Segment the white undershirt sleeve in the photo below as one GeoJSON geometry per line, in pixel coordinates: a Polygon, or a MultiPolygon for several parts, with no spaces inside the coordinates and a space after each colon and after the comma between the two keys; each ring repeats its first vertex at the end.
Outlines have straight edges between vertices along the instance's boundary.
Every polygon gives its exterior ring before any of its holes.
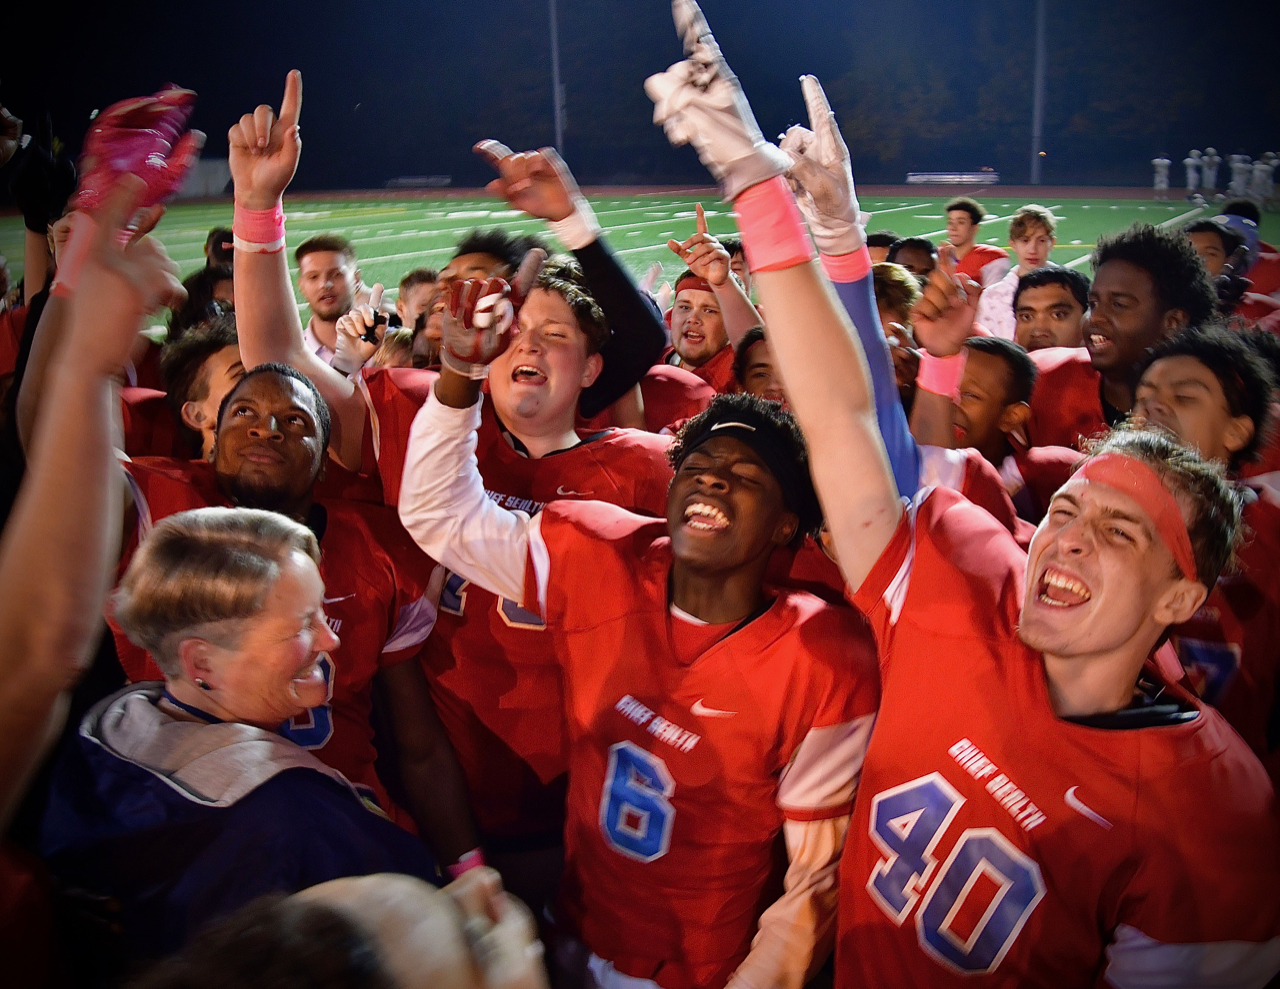
{"type": "Polygon", "coordinates": [[[434,388],[412,424],[399,500],[399,517],[412,538],[431,557],[449,569],[490,592],[517,602],[525,600],[525,575],[532,542],[534,550],[540,604],[545,602],[548,569],[537,520],[522,512],[504,510],[486,495],[475,455],[483,396],[469,409],[452,409],[438,402],[434,388]]]}

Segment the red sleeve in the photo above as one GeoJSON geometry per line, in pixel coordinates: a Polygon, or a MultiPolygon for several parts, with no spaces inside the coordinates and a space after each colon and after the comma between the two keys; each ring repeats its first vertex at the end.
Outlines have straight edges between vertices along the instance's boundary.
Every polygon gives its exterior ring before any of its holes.
{"type": "Polygon", "coordinates": [[[1010,532],[1016,535],[1018,531],[1016,511],[997,470],[974,448],[967,451],[969,461],[962,492],[970,501],[987,511],[1010,532]]]}
{"type": "Polygon", "coordinates": [[[388,563],[392,583],[388,613],[387,634],[378,662],[379,669],[393,666],[418,655],[434,626],[437,612],[428,588],[435,564],[412,540],[394,512],[380,506],[362,506],[363,510],[372,516],[370,527],[388,563]]]}
{"type": "Polygon", "coordinates": [[[12,374],[15,369],[29,309],[28,305],[8,309],[0,314],[0,375],[12,374]]]}
{"type": "Polygon", "coordinates": [[[669,365],[657,365],[650,369],[640,384],[643,397],[646,426],[651,432],[660,432],[663,428],[679,421],[693,417],[706,409],[716,394],[715,388],[687,370],[669,365]]]}
{"type": "Polygon", "coordinates": [[[1102,412],[1099,373],[1093,369],[1086,351],[1082,348],[1046,348],[1031,353],[1039,373],[1030,403],[1031,415],[1027,425],[1027,432],[1031,446],[1054,446],[1078,448],[1082,437],[1089,438],[1105,432],[1108,426],[1102,412]]]}
{"type": "Polygon", "coordinates": [[[382,484],[384,503],[394,509],[398,506],[399,489],[404,467],[411,428],[415,416],[425,402],[438,375],[433,371],[408,368],[366,368],[361,371],[358,382],[369,412],[366,434],[370,439],[382,484]]]}
{"type": "Polygon", "coordinates": [[[120,390],[125,451],[130,457],[180,457],[189,454],[182,428],[175,419],[169,406],[164,392],[142,387],[125,387],[120,390]]]}

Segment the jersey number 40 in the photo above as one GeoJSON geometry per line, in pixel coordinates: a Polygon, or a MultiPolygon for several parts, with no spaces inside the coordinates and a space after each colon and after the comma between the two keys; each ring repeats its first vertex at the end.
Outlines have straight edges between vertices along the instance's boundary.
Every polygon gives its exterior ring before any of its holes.
{"type": "Polygon", "coordinates": [[[607,842],[616,852],[647,864],[665,855],[669,848],[675,810],[669,799],[674,793],[675,785],[664,761],[629,741],[622,741],[611,746],[600,808],[600,827],[607,842]]]}
{"type": "Polygon", "coordinates": [[[873,870],[865,886],[873,899],[895,924],[901,926],[915,909],[916,936],[923,950],[944,966],[964,974],[990,973],[1000,964],[1045,892],[1039,866],[994,828],[971,828],[962,832],[941,868],[932,854],[965,799],[937,772],[879,793],[871,803],[869,834],[884,856],[873,870]]]}

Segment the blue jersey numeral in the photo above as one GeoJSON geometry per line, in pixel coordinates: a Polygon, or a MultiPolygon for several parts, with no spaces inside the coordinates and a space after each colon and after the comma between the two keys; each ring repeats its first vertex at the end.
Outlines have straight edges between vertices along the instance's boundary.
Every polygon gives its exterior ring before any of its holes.
{"type": "MultiPolygon", "coordinates": [[[[332,704],[327,702],[326,704],[312,708],[293,718],[280,729],[279,733],[305,749],[316,749],[325,745],[333,735],[332,704]]],[[[334,666],[330,657],[326,654],[321,656],[317,663],[324,675],[324,679],[328,689],[326,701],[332,701],[334,682],[334,666]]]]}
{"type": "Polygon", "coordinates": [[[669,848],[675,810],[669,799],[674,792],[675,784],[665,764],[662,760],[628,740],[610,746],[608,765],[600,809],[600,825],[606,841],[619,853],[642,862],[651,862],[665,855],[669,848]]]}
{"type": "MultiPolygon", "coordinates": [[[[467,595],[466,590],[469,581],[455,573],[449,572],[445,580],[440,597],[439,610],[458,616],[464,616],[467,595]]],[[[534,614],[523,609],[517,603],[501,597],[498,602],[499,613],[506,624],[511,627],[540,630],[545,629],[545,624],[540,615],[534,614]]]]}
{"type": "Polygon", "coordinates": [[[448,572],[441,594],[439,608],[442,611],[459,616],[463,616],[466,599],[465,588],[468,581],[456,573],[448,572]]]}
{"type": "MultiPolygon", "coordinates": [[[[947,967],[966,974],[989,973],[999,965],[1045,892],[1040,867],[995,828],[980,828],[964,830],[941,868],[932,853],[965,799],[937,772],[879,793],[872,801],[869,828],[873,841],[885,855],[873,870],[866,886],[874,901],[899,926],[919,903],[915,919],[918,941],[927,953],[947,967]],[[960,927],[959,917],[977,883],[985,876],[990,899],[969,928],[960,927]]],[[[982,904],[963,912],[972,915],[982,904]]]]}

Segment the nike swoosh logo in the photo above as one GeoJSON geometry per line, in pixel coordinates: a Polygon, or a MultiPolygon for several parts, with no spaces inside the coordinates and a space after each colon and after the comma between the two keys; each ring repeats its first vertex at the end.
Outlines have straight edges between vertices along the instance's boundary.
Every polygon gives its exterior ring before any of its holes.
{"type": "Polygon", "coordinates": [[[336,603],[354,598],[356,594],[352,593],[342,597],[326,598],[322,598],[322,603],[327,605],[328,604],[336,603]]]}
{"type": "Polygon", "coordinates": [[[563,497],[591,497],[591,492],[580,492],[571,490],[567,490],[562,486],[558,486],[556,490],[556,495],[563,497]]]}
{"type": "Polygon", "coordinates": [[[725,718],[735,716],[738,712],[722,710],[706,707],[701,698],[692,704],[690,709],[693,714],[697,716],[715,718],[725,718]]]}
{"type": "Polygon", "coordinates": [[[1073,786],[1066,791],[1064,799],[1068,806],[1090,820],[1107,830],[1111,830],[1113,825],[1078,799],[1075,795],[1078,786],[1073,786]]]}

